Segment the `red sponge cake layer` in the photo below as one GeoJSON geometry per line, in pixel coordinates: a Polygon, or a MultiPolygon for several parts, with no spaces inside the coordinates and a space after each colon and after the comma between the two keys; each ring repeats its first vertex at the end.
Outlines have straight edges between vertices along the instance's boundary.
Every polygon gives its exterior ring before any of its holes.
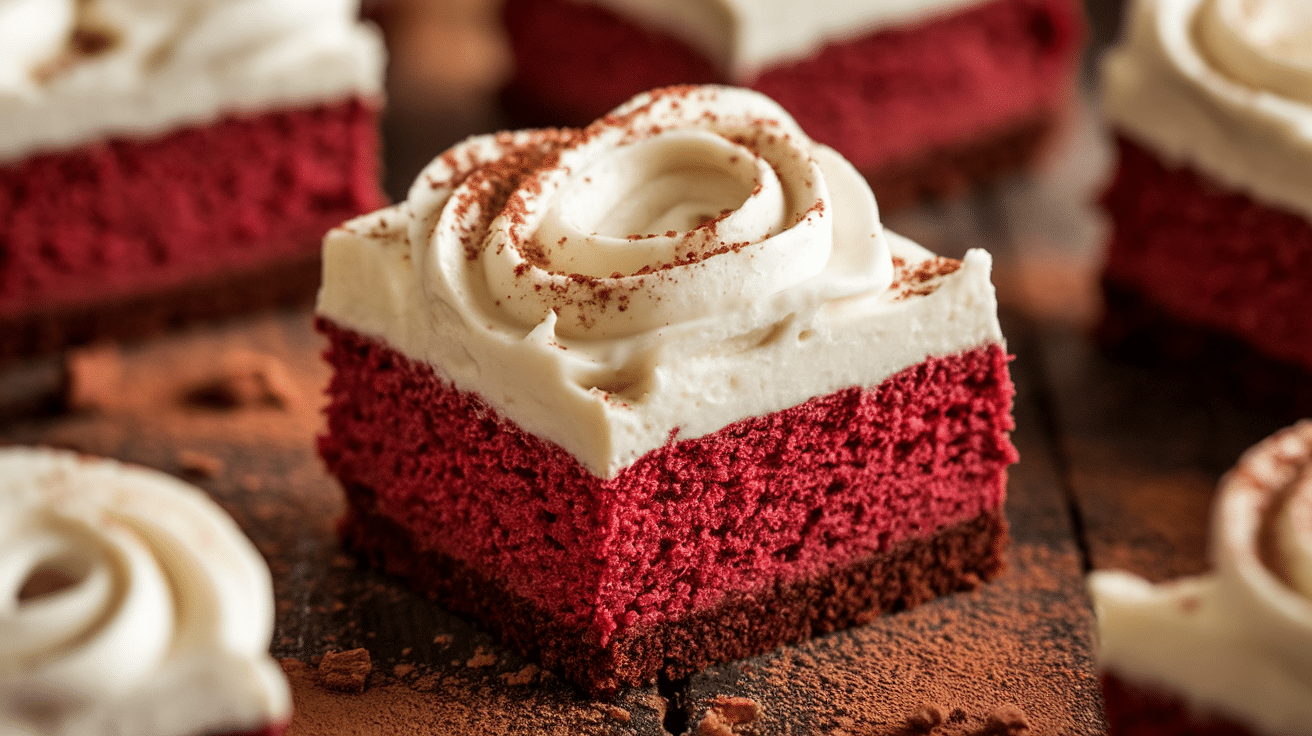
{"type": "Polygon", "coordinates": [[[608,11],[572,0],[508,0],[503,16],[516,58],[516,75],[507,91],[508,101],[534,122],[576,125],[595,119],[638,92],[672,84],[718,82],[751,86],[778,101],[816,141],[832,146],[866,175],[884,208],[926,195],[952,194],[972,181],[992,178],[1027,163],[1036,153],[1066,100],[1083,35],[1082,9],[1073,0],[995,0],[911,26],[885,29],[848,41],[828,44],[807,59],[773,65],[751,80],[729,79],[698,53],[676,39],[635,25],[608,11]]]}
{"type": "Polygon", "coordinates": [[[330,337],[329,361],[335,369],[322,456],[346,489],[351,510],[343,527],[348,541],[436,594],[449,607],[475,615],[504,637],[595,692],[653,680],[661,669],[676,677],[715,662],[748,655],[977,584],[999,571],[1006,527],[1001,514],[1007,467],[1017,456],[1009,441],[1011,388],[1004,351],[995,345],[926,361],[895,375],[873,390],[844,390],[771,415],[740,421],[702,438],[669,441],[608,480],[594,477],[559,447],[521,431],[474,395],[456,390],[427,368],[370,339],[321,319],[320,328],[330,337]]]}
{"type": "Polygon", "coordinates": [[[1167,168],[1152,153],[1123,138],[1119,141],[1120,161],[1115,179],[1103,200],[1115,224],[1105,275],[1113,308],[1103,329],[1111,340],[1124,339],[1151,319],[1124,310],[1136,300],[1149,310],[1165,314],[1187,328],[1201,329],[1240,340],[1267,357],[1312,372],[1312,274],[1312,224],[1306,218],[1256,201],[1242,193],[1222,188],[1188,167],[1167,168]]]}
{"type": "Polygon", "coordinates": [[[317,263],[322,234],[343,220],[384,203],[377,182],[379,152],[373,106],[354,100],[329,105],[226,118],[214,124],[187,128],[149,139],[118,138],[59,152],[43,153],[0,167],[0,335],[0,356],[41,351],[89,336],[88,320],[113,334],[137,334],[141,325],[115,323],[104,315],[168,323],[176,315],[167,302],[189,302],[181,311],[207,311],[186,294],[195,287],[210,310],[223,313],[311,296],[317,286],[317,263]],[[237,284],[251,278],[264,279],[260,290],[241,290],[237,284]]]}

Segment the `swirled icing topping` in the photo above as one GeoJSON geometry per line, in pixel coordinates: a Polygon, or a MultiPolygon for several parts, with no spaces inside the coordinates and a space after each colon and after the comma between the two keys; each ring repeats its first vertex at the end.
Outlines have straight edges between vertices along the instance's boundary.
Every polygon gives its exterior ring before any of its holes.
{"type": "Polygon", "coordinates": [[[1140,0],[1130,20],[1125,40],[1108,54],[1103,66],[1104,107],[1116,128],[1171,162],[1185,163],[1262,201],[1312,217],[1312,113],[1312,6],[1302,0],[1140,0]]]}
{"type": "Polygon", "coordinates": [[[845,387],[870,386],[921,360],[1001,340],[986,253],[973,251],[960,269],[934,268],[932,254],[882,229],[875,200],[863,178],[833,150],[811,141],[776,103],[750,90],[711,86],[672,88],[641,95],[585,129],[524,131],[473,137],[443,154],[419,175],[404,204],[350,222],[325,240],[325,275],[318,312],[343,326],[378,337],[407,356],[431,364],[439,376],[479,396],[520,426],[565,448],[597,476],[608,477],[672,437],[699,437],[738,420],[786,408],[845,387]],[[893,285],[895,255],[909,271],[927,263],[926,299],[899,300],[893,285]]]}
{"type": "Polygon", "coordinates": [[[0,732],[7,734],[95,734],[122,733],[187,736],[191,734],[255,729],[288,720],[291,705],[286,683],[266,650],[272,633],[273,605],[269,572],[261,557],[229,517],[201,491],[162,473],[48,449],[0,448],[0,732]]]}
{"type": "Polygon", "coordinates": [[[1305,420],[1252,447],[1222,482],[1212,520],[1212,554],[1216,571],[1209,575],[1156,586],[1126,573],[1096,572],[1089,579],[1099,616],[1102,665],[1123,676],[1181,693],[1191,703],[1249,724],[1264,734],[1312,733],[1312,573],[1312,421],[1305,420]]]}
{"type": "Polygon", "coordinates": [[[1198,36],[1201,47],[1220,69],[1240,82],[1258,90],[1265,90],[1307,103],[1312,103],[1312,5],[1298,0],[1208,0],[1201,9],[1198,21],[1198,36]]]}
{"type": "Polygon", "coordinates": [[[356,0],[0,0],[0,118],[6,121],[0,136],[0,161],[35,151],[82,142],[107,134],[153,134],[180,124],[207,122],[224,113],[252,111],[278,105],[309,104],[359,95],[378,95],[382,68],[381,45],[374,30],[356,21],[356,0]]]}
{"type": "Polygon", "coordinates": [[[851,175],[835,154],[812,143],[781,108],[760,94],[732,88],[705,88],[643,95],[585,130],[534,136],[477,138],[460,145],[423,172],[409,194],[410,207],[437,215],[417,218],[410,232],[414,259],[426,273],[426,285],[458,309],[471,325],[487,321],[543,329],[544,335],[593,340],[627,336],[741,312],[789,288],[808,289],[821,299],[888,288],[893,268],[872,195],[856,187],[837,213],[821,161],[828,162],[836,180],[851,175]],[[513,171],[513,187],[505,197],[473,166],[454,165],[515,157],[522,146],[531,147],[534,164],[513,171]],[[851,270],[843,280],[800,286],[828,266],[835,247],[846,249],[851,270]],[[838,219],[855,236],[835,243],[834,228],[838,219]]]}

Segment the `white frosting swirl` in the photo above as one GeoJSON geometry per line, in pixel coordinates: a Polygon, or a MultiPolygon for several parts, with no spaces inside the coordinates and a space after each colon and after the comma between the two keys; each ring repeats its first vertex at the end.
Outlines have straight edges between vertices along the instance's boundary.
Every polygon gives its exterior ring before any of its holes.
{"type": "Polygon", "coordinates": [[[1089,580],[1099,618],[1101,664],[1123,677],[1179,693],[1188,703],[1229,717],[1267,734],[1312,733],[1312,564],[1312,421],[1304,421],[1252,447],[1222,482],[1212,522],[1214,574],[1155,586],[1127,573],[1095,572],[1089,580]]]}
{"type": "Polygon", "coordinates": [[[54,60],[67,44],[73,27],[76,0],[0,0],[0,91],[7,91],[12,94],[34,92],[36,84],[36,73],[41,66],[54,60]]]}
{"type": "Polygon", "coordinates": [[[423,172],[410,193],[409,204],[418,215],[409,235],[431,296],[456,307],[469,324],[500,323],[507,328],[542,326],[544,338],[600,339],[622,337],[746,311],[793,286],[820,300],[885,289],[892,279],[892,265],[872,195],[850,181],[853,171],[833,152],[813,144],[782,109],[763,95],[730,87],[642,95],[585,130],[549,141],[521,136],[545,160],[529,171],[511,171],[516,188],[496,211],[487,210],[489,190],[473,168],[453,170],[449,161],[472,161],[490,151],[497,159],[523,144],[482,137],[460,145],[423,172]],[[852,269],[845,279],[807,282],[828,266],[835,247],[842,248],[852,269]],[[832,178],[853,193],[838,209],[825,182],[832,178]],[[835,219],[854,237],[834,243],[835,219]]]}
{"type": "Polygon", "coordinates": [[[475,392],[520,426],[565,448],[596,475],[608,478],[676,433],[682,438],[699,437],[740,419],[767,414],[843,388],[872,385],[931,354],[946,354],[1000,340],[986,254],[978,252],[926,303],[895,299],[891,244],[905,261],[925,262],[931,254],[882,230],[875,201],[863,178],[832,149],[813,143],[778,105],[753,91],[713,86],[669,89],[639,96],[584,130],[528,131],[470,138],[435,160],[417,179],[405,204],[352,222],[327,236],[319,312],[344,326],[379,337],[408,356],[427,363],[462,390],[475,392]]]}
{"type": "Polygon", "coordinates": [[[581,3],[598,5],[652,28],[671,34],[693,47],[730,74],[735,82],[745,81],[769,66],[807,57],[827,43],[846,41],[884,28],[912,24],[978,4],[985,0],[575,0],[581,3]]]}
{"type": "Polygon", "coordinates": [[[1312,4],[1295,0],[1209,0],[1202,9],[1199,19],[1198,34],[1200,45],[1217,66],[1241,82],[1257,90],[1265,90],[1307,103],[1312,103],[1312,4]]]}
{"type": "Polygon", "coordinates": [[[0,450],[0,734],[135,734],[163,736],[252,729],[286,721],[290,714],[289,692],[279,669],[266,652],[274,621],[271,582],[263,560],[229,517],[199,490],[162,473],[48,449],[8,448],[0,450]]]}
{"type": "Polygon", "coordinates": [[[0,160],[17,158],[31,152],[80,143],[106,134],[154,134],[181,124],[205,123],[225,113],[256,111],[272,106],[310,104],[359,95],[379,95],[382,66],[380,41],[373,29],[356,22],[357,0],[0,0],[0,118],[6,121],[0,136],[0,160]]]}
{"type": "Polygon", "coordinates": [[[1303,0],[1139,0],[1129,22],[1125,40],[1108,54],[1103,65],[1104,108],[1117,129],[1173,164],[1186,164],[1257,199],[1312,217],[1312,114],[1312,5],[1303,0]]]}

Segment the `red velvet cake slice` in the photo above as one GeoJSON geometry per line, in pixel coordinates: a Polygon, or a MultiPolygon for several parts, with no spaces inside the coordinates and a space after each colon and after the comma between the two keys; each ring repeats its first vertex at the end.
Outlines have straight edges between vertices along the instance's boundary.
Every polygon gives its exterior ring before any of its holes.
{"type": "Polygon", "coordinates": [[[0,120],[0,358],[42,352],[104,336],[131,337],[184,321],[306,300],[317,288],[321,236],[343,219],[380,207],[376,121],[382,66],[381,45],[372,29],[358,24],[352,0],[294,5],[270,0],[232,4],[185,2],[146,5],[89,0],[23,0],[0,7],[0,25],[22,30],[14,39],[0,31],[0,120]]]}
{"type": "Polygon", "coordinates": [[[1242,346],[1266,359],[1284,378],[1277,392],[1301,382],[1312,399],[1312,319],[1312,187],[1312,71],[1297,62],[1312,51],[1307,31],[1312,25],[1303,3],[1281,0],[1154,0],[1139,3],[1126,38],[1109,57],[1104,69],[1106,110],[1119,136],[1120,161],[1117,174],[1103,201],[1115,224],[1105,274],[1109,311],[1102,330],[1109,341],[1143,348],[1158,344],[1168,356],[1177,352],[1189,357],[1219,339],[1225,349],[1207,354],[1220,356],[1242,346]]]}
{"type": "Polygon", "coordinates": [[[1012,390],[986,253],[972,250],[963,261],[943,259],[882,228],[874,199],[862,177],[833,150],[811,142],[782,109],[758,93],[734,88],[685,86],[641,95],[585,129],[532,130],[470,138],[442,155],[418,177],[405,203],[350,222],[328,235],[318,311],[334,373],[321,455],[345,488],[350,508],[341,528],[349,544],[595,693],[673,676],[865,621],[992,578],[1002,563],[1006,466],[1017,458],[1008,438],[1012,390]]]}
{"type": "Polygon", "coordinates": [[[884,209],[960,192],[970,184],[989,181],[1031,163],[1067,104],[1083,35],[1082,5],[1074,0],[915,0],[893,3],[882,0],[700,0],[678,3],[655,0],[507,0],[502,14],[515,58],[515,73],[505,95],[511,108],[534,122],[581,125],[642,90],[673,84],[720,82],[752,87],[779,101],[814,140],[834,147],[866,176],[884,209]]]}
{"type": "Polygon", "coordinates": [[[1207,575],[1154,585],[1127,573],[1100,570],[1090,577],[1090,587],[1098,614],[1100,660],[1110,733],[1115,736],[1207,734],[1211,736],[1297,736],[1312,733],[1312,421],[1305,421],[1279,432],[1248,451],[1221,483],[1213,514],[1211,554],[1216,569],[1207,575]]]}

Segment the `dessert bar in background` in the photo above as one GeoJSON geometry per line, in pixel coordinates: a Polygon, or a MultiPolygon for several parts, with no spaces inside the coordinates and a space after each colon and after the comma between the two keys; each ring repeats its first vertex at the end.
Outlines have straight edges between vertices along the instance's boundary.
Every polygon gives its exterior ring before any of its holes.
{"type": "Polygon", "coordinates": [[[259,553],[229,516],[201,490],[158,471],[46,448],[8,447],[0,450],[0,599],[6,602],[0,613],[0,732],[8,735],[139,734],[146,736],[279,736],[291,722],[291,697],[281,669],[268,653],[275,616],[270,571],[259,553]]]}
{"type": "Polygon", "coordinates": [[[324,233],[343,219],[381,206],[376,118],[381,101],[382,47],[375,31],[357,20],[354,0],[135,3],[110,0],[15,0],[0,7],[0,224],[0,358],[39,353],[101,337],[133,337],[190,320],[309,300],[318,284],[319,243],[324,233]]]}
{"type": "Polygon", "coordinates": [[[1298,0],[1142,0],[1127,10],[1126,36],[1103,64],[1104,109],[1117,136],[1120,158],[1116,175],[1103,200],[1114,227],[1104,278],[1108,309],[1101,330],[1106,341],[1132,356],[1157,355],[1235,366],[1238,383],[1300,402],[1304,411],[1312,407],[1312,235],[1312,68],[1306,64],[1312,49],[1312,6],[1298,0]]]}
{"type": "Polygon", "coordinates": [[[973,249],[962,261],[940,258],[884,228],[866,180],[834,150],[812,142],[779,105],[750,90],[710,86],[668,88],[641,95],[586,128],[531,130],[473,137],[444,153],[419,175],[405,203],[354,220],[328,234],[318,312],[334,372],[321,455],[347,492],[346,543],[593,693],[687,675],[713,663],[742,658],[977,585],[999,573],[1007,533],[1003,510],[1013,394],[986,252],[973,249]]]}
{"type": "Polygon", "coordinates": [[[1193,734],[1276,735],[1312,733],[1312,541],[1312,420],[1279,432],[1248,451],[1222,482],[1213,512],[1211,550],[1215,569],[1211,574],[1154,585],[1129,573],[1102,571],[1091,574],[1090,586],[1098,616],[1100,660],[1110,733],[1114,736],[1193,734]]]}
{"type": "Polygon", "coordinates": [[[989,182],[1032,163],[1065,114],[1074,85],[1085,25],[1079,0],[916,0],[892,3],[881,0],[696,0],[681,3],[635,0],[507,0],[502,14],[514,57],[514,75],[503,97],[512,113],[534,124],[584,124],[640,91],[670,84],[720,82],[756,88],[781,104],[813,139],[836,149],[866,176],[884,210],[960,193],[971,185],[989,182]]]}

